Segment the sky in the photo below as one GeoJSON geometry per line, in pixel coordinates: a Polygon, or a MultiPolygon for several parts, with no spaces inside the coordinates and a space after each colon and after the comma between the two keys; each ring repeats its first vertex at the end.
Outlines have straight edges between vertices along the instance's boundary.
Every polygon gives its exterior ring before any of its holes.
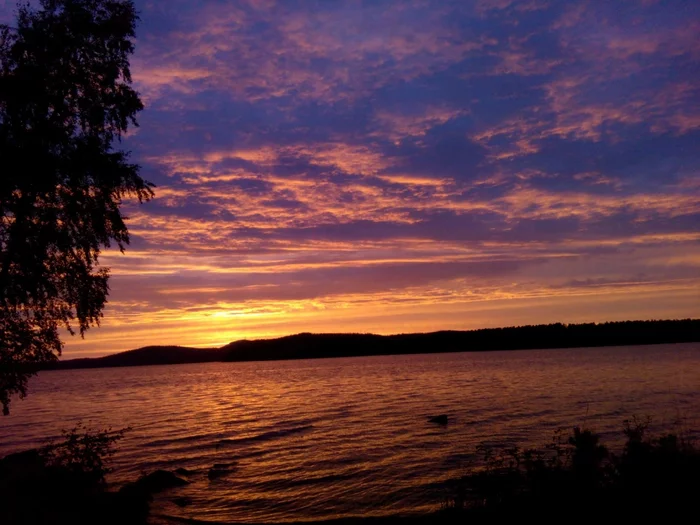
{"type": "MultiPolygon", "coordinates": [[[[141,17],[132,64],[134,82],[147,108],[122,144],[142,167],[142,176],[157,184],[156,199],[144,205],[127,204],[132,243],[125,254],[107,250],[100,260],[112,269],[111,292],[102,327],[66,341],[65,358],[105,354],[152,344],[219,346],[237,339],[271,337],[301,332],[357,332],[396,333],[545,323],[700,317],[700,1],[437,0],[313,1],[136,0],[141,17]]],[[[0,19],[11,19],[14,2],[0,2],[0,19]]]]}

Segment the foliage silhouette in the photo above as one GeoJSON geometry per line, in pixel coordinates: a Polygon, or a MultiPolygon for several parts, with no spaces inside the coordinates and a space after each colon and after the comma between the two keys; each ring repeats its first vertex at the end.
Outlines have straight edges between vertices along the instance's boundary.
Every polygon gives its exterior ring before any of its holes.
{"type": "Polygon", "coordinates": [[[111,471],[109,464],[115,442],[122,438],[126,429],[118,431],[92,429],[79,423],[75,428],[64,432],[61,439],[53,441],[43,448],[31,450],[0,459],[0,523],[33,525],[61,523],[82,524],[104,523],[108,524],[145,523],[149,508],[149,497],[139,493],[118,493],[108,491],[104,476],[111,471]]]}
{"type": "Polygon", "coordinates": [[[627,439],[621,454],[614,454],[600,442],[600,437],[589,429],[574,428],[570,436],[564,438],[559,431],[545,448],[524,450],[514,447],[494,448],[482,446],[476,448],[481,457],[481,468],[453,484],[443,512],[457,522],[482,518],[487,521],[514,518],[532,517],[558,519],[576,509],[576,519],[618,518],[647,520],[653,513],[667,518],[693,511],[696,494],[700,488],[700,453],[684,435],[667,434],[656,439],[646,438],[649,421],[625,421],[624,432],[627,439]]]}
{"type": "Polygon", "coordinates": [[[130,162],[128,152],[114,148],[144,106],[131,85],[129,62],[137,17],[133,3],[126,0],[41,0],[38,10],[27,5],[19,7],[16,28],[0,27],[0,165],[4,166],[0,186],[0,400],[7,415],[12,394],[26,395],[27,379],[37,365],[55,360],[62,350],[60,328],[83,335],[89,327],[99,324],[108,293],[108,269],[98,266],[101,249],[114,243],[123,251],[130,239],[121,208],[123,198],[134,197],[142,202],[153,197],[152,184],[139,177],[139,166],[130,162]]]}
{"type": "Polygon", "coordinates": [[[81,422],[71,429],[63,431],[61,440],[53,440],[40,451],[45,464],[51,468],[62,469],[86,486],[105,487],[105,476],[112,470],[108,465],[112,457],[114,446],[130,428],[126,428],[116,431],[111,429],[93,430],[81,422]]]}

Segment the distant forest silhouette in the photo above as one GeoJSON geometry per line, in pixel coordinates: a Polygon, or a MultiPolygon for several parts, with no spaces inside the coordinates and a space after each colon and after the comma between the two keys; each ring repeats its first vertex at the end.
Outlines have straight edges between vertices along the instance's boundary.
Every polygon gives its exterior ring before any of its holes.
{"type": "Polygon", "coordinates": [[[220,348],[201,349],[176,346],[151,346],[98,358],[86,358],[50,363],[45,369],[91,368],[215,362],[236,362],[350,357],[386,355],[537,349],[573,348],[696,342],[700,341],[700,320],[687,319],[574,324],[554,324],[460,331],[447,331],[383,336],[371,334],[320,334],[304,333],[273,339],[236,341],[220,348]]]}

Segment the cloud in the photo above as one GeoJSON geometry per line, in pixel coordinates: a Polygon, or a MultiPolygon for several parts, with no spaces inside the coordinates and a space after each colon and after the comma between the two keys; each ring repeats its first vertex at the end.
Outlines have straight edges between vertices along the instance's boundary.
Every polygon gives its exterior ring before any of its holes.
{"type": "MultiPolygon", "coordinates": [[[[127,205],[133,247],[124,255],[106,251],[102,262],[113,269],[112,294],[103,328],[68,344],[68,353],[115,351],[154,342],[204,345],[304,330],[389,332],[541,322],[700,315],[696,293],[699,288],[700,144],[700,4],[682,1],[672,8],[662,2],[609,3],[493,0],[412,0],[404,2],[188,1],[143,2],[133,67],[135,82],[147,105],[138,132],[124,139],[146,177],[158,184],[156,200],[142,206],[127,205]]],[[[12,7],[0,4],[0,20],[10,20],[12,7]]]]}

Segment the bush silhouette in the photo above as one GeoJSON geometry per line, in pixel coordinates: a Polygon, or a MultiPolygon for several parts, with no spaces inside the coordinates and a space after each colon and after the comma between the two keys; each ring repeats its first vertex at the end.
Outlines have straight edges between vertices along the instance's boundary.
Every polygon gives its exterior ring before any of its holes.
{"type": "Polygon", "coordinates": [[[122,437],[126,429],[115,432],[108,430],[93,430],[79,423],[75,428],[65,432],[60,440],[56,440],[44,447],[8,456],[0,460],[0,523],[9,525],[16,524],[32,525],[65,524],[85,525],[97,523],[108,524],[144,524],[148,513],[148,500],[138,494],[124,494],[107,491],[105,477],[110,471],[109,463],[115,443],[122,437]]]}
{"type": "Polygon", "coordinates": [[[667,518],[694,511],[695,499],[700,487],[700,453],[687,437],[669,434],[654,439],[647,437],[649,421],[635,419],[624,422],[625,445],[619,455],[610,452],[593,431],[576,427],[567,438],[556,432],[552,443],[540,449],[521,450],[517,447],[503,448],[478,447],[481,457],[481,467],[454,484],[444,506],[444,513],[456,517],[513,518],[517,516],[562,517],[575,510],[577,518],[612,517],[643,520],[656,513],[667,518]]]}

